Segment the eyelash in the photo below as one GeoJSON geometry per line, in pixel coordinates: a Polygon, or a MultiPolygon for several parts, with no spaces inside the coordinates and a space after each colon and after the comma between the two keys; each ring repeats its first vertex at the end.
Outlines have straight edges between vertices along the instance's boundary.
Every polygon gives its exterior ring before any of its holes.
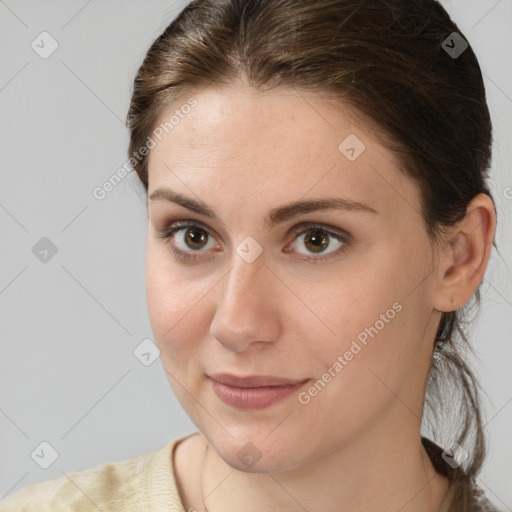
{"type": "MultiPolygon", "coordinates": [[[[340,233],[333,232],[328,226],[322,224],[310,222],[311,223],[302,223],[292,229],[292,235],[296,238],[311,231],[316,230],[322,231],[329,236],[334,238],[338,241],[344,243],[341,247],[335,251],[326,255],[299,258],[300,260],[312,263],[318,263],[327,261],[343,252],[349,244],[349,234],[344,235],[340,233]]],[[[206,227],[195,221],[177,221],[163,231],[156,231],[156,237],[168,242],[175,233],[187,228],[197,228],[206,232],[208,236],[211,236],[206,227]]],[[[203,257],[193,254],[187,251],[183,251],[170,244],[170,247],[177,260],[185,262],[195,262],[203,257]]],[[[194,252],[206,252],[204,251],[191,251],[194,252]]]]}

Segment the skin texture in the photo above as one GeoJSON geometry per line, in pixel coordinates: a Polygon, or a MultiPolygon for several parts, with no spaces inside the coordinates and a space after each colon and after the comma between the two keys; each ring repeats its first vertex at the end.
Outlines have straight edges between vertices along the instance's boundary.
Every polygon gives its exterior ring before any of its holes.
{"type": "Polygon", "coordinates": [[[423,224],[418,187],[400,172],[397,158],[379,142],[374,131],[350,108],[318,93],[283,88],[264,93],[243,86],[203,89],[192,96],[199,102],[150,152],[148,196],[161,187],[207,203],[219,219],[211,219],[163,199],[148,200],[147,293],[150,319],[165,371],[175,394],[200,432],[177,445],[174,463],[181,495],[187,509],[205,510],[201,497],[210,511],[259,510],[364,510],[439,511],[448,482],[435,472],[419,441],[422,407],[435,333],[442,312],[460,308],[470,299],[482,279],[490,253],[495,225],[493,203],[484,195],[476,196],[465,219],[446,233],[446,244],[436,254],[423,224]],[[221,372],[242,376],[263,374],[308,381],[300,391],[305,392],[346,353],[362,331],[385,322],[357,353],[304,405],[296,393],[262,410],[239,410],[218,400],[206,375],[221,372]],[[337,197],[366,203],[379,213],[334,210],[303,213],[270,229],[263,221],[271,209],[293,201],[337,197]],[[290,229],[304,222],[322,223],[330,232],[348,232],[347,244],[321,231],[329,246],[321,252],[330,259],[311,264],[302,258],[319,257],[307,235],[294,235],[290,229]],[[195,220],[206,233],[202,245],[187,245],[186,226],[167,239],[156,236],[178,220],[195,220]],[[337,147],[351,133],[365,144],[365,150],[352,162],[337,147]],[[263,249],[260,255],[250,264],[237,253],[237,247],[249,236],[263,249]],[[236,455],[249,441],[262,457],[251,468],[236,455]],[[172,245],[199,257],[192,263],[179,261],[170,249],[172,245]],[[201,477],[206,441],[209,446],[201,477]],[[395,315],[385,314],[395,305],[395,315]]]}

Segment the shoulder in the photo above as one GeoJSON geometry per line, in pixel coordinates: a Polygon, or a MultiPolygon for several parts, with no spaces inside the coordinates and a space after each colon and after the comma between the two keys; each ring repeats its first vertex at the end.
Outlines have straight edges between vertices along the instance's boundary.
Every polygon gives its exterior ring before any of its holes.
{"type": "Polygon", "coordinates": [[[67,512],[75,511],[86,512],[90,511],[117,512],[132,510],[144,510],[148,502],[147,483],[147,474],[155,459],[158,455],[162,456],[175,442],[175,440],[159,450],[147,453],[131,458],[119,461],[102,463],[94,467],[79,471],[64,474],[60,477],[29,485],[12,494],[0,502],[0,512],[67,512]]]}

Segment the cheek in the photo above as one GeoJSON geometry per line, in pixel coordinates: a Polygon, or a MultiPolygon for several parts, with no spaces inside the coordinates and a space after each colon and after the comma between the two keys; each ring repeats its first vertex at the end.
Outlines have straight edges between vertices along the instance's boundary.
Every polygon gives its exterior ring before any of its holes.
{"type": "MultiPolygon", "coordinates": [[[[390,390],[397,391],[403,386],[417,360],[423,341],[423,331],[429,316],[429,292],[422,285],[411,294],[412,288],[425,277],[421,262],[415,267],[408,261],[397,261],[397,255],[389,251],[389,258],[382,250],[377,258],[366,262],[364,270],[360,272],[355,269],[330,285],[326,293],[315,295],[313,302],[320,316],[334,333],[327,338],[323,337],[324,343],[317,343],[303,325],[303,334],[310,340],[307,358],[318,363],[315,369],[316,377],[329,381],[328,387],[347,404],[365,397],[365,401],[377,403],[393,395],[390,390]],[[397,274],[396,267],[404,269],[402,273],[397,274]]],[[[317,336],[327,331],[319,321],[313,331],[317,336]]]]}
{"type": "Polygon", "coordinates": [[[343,437],[347,436],[380,417],[397,403],[397,399],[410,381],[411,371],[416,364],[421,333],[415,327],[415,310],[400,303],[376,300],[364,308],[350,307],[350,303],[346,302],[347,309],[338,315],[337,329],[338,341],[323,345],[310,346],[310,353],[305,356],[311,363],[313,381],[297,399],[300,405],[298,409],[306,414],[305,421],[310,421],[314,431],[317,417],[323,417],[328,410],[331,427],[343,437]]]}
{"type": "Polygon", "coordinates": [[[195,418],[194,410],[201,392],[200,380],[202,343],[208,330],[206,323],[205,306],[207,299],[204,283],[200,280],[194,280],[182,274],[174,264],[171,268],[169,255],[162,255],[160,250],[152,250],[150,246],[147,251],[146,284],[148,311],[154,339],[160,351],[161,364],[171,387],[177,398],[191,418],[195,418]]]}
{"type": "Polygon", "coordinates": [[[195,348],[194,340],[200,341],[202,337],[198,334],[204,329],[204,306],[208,291],[213,286],[206,280],[194,279],[170,263],[170,256],[161,248],[148,245],[146,260],[146,291],[149,316],[155,340],[162,353],[175,357],[180,356],[184,352],[190,352],[195,348]]]}

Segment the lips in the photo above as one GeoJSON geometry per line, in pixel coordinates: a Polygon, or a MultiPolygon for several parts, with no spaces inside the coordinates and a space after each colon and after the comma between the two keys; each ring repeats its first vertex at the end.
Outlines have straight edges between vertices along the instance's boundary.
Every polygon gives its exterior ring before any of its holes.
{"type": "Polygon", "coordinates": [[[234,408],[244,410],[265,408],[284,400],[298,390],[308,379],[303,380],[291,379],[265,375],[258,375],[242,377],[229,374],[216,374],[209,377],[215,395],[225,404],[234,408]]]}
{"type": "Polygon", "coordinates": [[[249,388],[281,386],[294,386],[304,382],[308,379],[288,379],[274,376],[260,375],[249,376],[243,377],[224,373],[222,374],[214,374],[209,377],[219,382],[229,386],[241,388],[249,388]]]}

